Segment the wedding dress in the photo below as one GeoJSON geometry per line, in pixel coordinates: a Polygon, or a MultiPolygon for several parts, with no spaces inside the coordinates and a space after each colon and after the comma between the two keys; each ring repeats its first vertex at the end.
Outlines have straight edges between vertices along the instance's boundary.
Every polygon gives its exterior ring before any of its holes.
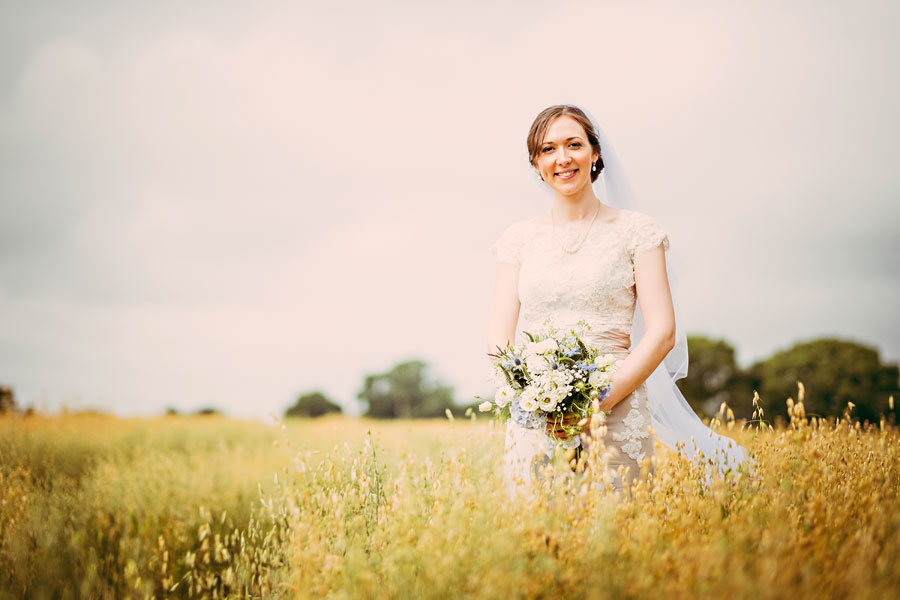
{"type": "MultiPolygon", "coordinates": [[[[669,240],[662,228],[649,216],[633,210],[619,210],[611,219],[595,221],[581,249],[571,255],[563,251],[559,244],[569,247],[584,234],[584,225],[578,222],[556,227],[556,239],[551,222],[537,218],[518,222],[509,227],[490,248],[498,260],[519,266],[518,292],[520,305],[518,337],[523,340],[521,332],[534,331],[547,322],[562,330],[574,329],[579,321],[585,321],[591,329],[585,341],[621,358],[628,354],[636,301],[634,274],[634,261],[637,256],[660,246],[668,250],[669,240]]],[[[653,470],[654,444],[648,428],[651,424],[651,411],[646,382],[642,384],[612,409],[606,421],[605,447],[613,449],[609,464],[610,485],[616,490],[626,488],[640,473],[641,463],[649,458],[649,469],[653,470]]],[[[514,411],[507,425],[504,459],[504,476],[509,489],[534,480],[539,467],[552,455],[555,442],[547,436],[539,420],[524,418],[514,411]]]]}

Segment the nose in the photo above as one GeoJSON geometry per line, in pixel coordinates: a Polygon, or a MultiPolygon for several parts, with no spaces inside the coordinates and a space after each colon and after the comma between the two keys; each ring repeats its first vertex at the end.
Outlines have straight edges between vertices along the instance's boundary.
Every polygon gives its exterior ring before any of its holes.
{"type": "Polygon", "coordinates": [[[560,147],[558,151],[557,156],[556,162],[559,164],[563,164],[567,163],[570,159],[565,148],[566,147],[560,147]]]}

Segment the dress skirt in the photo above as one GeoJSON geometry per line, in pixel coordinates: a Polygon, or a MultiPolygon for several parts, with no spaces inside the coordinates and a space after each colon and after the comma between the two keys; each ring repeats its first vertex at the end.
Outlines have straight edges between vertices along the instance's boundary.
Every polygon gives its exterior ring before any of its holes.
{"type": "MultiPolygon", "coordinates": [[[[621,491],[626,488],[630,488],[632,482],[641,475],[642,465],[647,462],[648,473],[655,473],[655,456],[654,437],[650,432],[650,414],[646,388],[642,383],[636,390],[611,410],[605,421],[606,431],[600,437],[605,449],[610,452],[604,479],[608,481],[614,491],[621,491]]],[[[590,455],[591,438],[583,435],[582,442],[586,455],[590,455]]]]}

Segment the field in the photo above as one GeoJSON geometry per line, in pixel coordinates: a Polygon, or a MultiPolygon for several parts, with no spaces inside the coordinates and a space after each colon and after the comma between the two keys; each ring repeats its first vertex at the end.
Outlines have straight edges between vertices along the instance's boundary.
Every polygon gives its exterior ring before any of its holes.
{"type": "Polygon", "coordinates": [[[799,597],[883,598],[895,595],[900,583],[900,435],[893,425],[862,427],[848,421],[798,418],[776,430],[736,425],[729,432],[750,450],[758,464],[758,478],[734,473],[706,488],[701,470],[661,448],[655,478],[637,487],[627,500],[604,494],[582,494],[562,483],[549,486],[531,498],[507,499],[496,463],[503,447],[502,429],[483,418],[477,421],[379,422],[343,419],[292,421],[278,427],[214,417],[171,417],[148,420],[126,420],[94,415],[0,418],[0,597],[126,598],[161,597],[503,598],[662,597],[794,598],[799,597]]]}

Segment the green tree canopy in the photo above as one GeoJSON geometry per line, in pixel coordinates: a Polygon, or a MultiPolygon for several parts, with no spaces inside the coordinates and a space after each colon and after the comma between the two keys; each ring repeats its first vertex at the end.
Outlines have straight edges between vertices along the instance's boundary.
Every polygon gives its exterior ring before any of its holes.
{"type": "Polygon", "coordinates": [[[699,415],[712,416],[718,411],[722,402],[727,403],[734,411],[737,416],[750,416],[752,409],[753,388],[745,373],[736,365],[734,347],[724,340],[692,335],[687,338],[690,361],[687,376],[676,383],[690,405],[699,415]]]}
{"type": "Polygon", "coordinates": [[[0,386],[0,414],[17,412],[17,403],[15,399],[15,395],[13,389],[10,387],[0,386]]]}
{"type": "Polygon", "coordinates": [[[301,395],[293,406],[287,409],[285,413],[285,417],[319,417],[331,413],[342,413],[341,407],[337,404],[328,399],[325,395],[318,391],[301,395]]]}
{"type": "Polygon", "coordinates": [[[855,408],[851,415],[863,420],[875,421],[888,411],[888,397],[892,394],[897,396],[900,373],[896,364],[883,364],[875,348],[840,339],[821,339],[797,344],[752,366],[749,373],[757,386],[765,409],[771,414],[786,414],[785,400],[789,397],[797,399],[797,381],[804,383],[806,395],[804,403],[806,415],[831,416],[842,416],[848,402],[854,402],[855,408]]]}
{"type": "Polygon", "coordinates": [[[363,388],[357,397],[369,405],[365,416],[377,418],[431,418],[442,417],[447,409],[454,409],[452,388],[430,379],[427,374],[428,365],[419,359],[396,364],[389,372],[365,376],[363,388]]]}
{"type": "Polygon", "coordinates": [[[212,416],[221,415],[222,413],[218,408],[212,407],[204,407],[197,410],[192,413],[196,416],[212,416]]]}

